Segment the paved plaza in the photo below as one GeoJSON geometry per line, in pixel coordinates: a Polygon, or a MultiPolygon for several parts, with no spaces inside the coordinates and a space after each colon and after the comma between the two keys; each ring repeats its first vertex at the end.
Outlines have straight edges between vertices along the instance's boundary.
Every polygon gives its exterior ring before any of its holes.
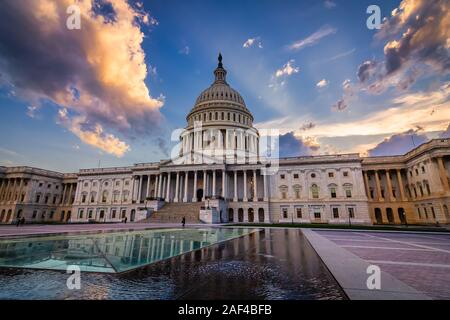
{"type": "MultiPolygon", "coordinates": [[[[383,232],[322,230],[318,230],[313,232],[336,245],[341,249],[354,255],[368,263],[379,266],[382,271],[421,293],[433,299],[450,299],[450,235],[446,234],[430,233],[383,232]]],[[[342,261],[341,269],[348,261],[342,261]]]]}

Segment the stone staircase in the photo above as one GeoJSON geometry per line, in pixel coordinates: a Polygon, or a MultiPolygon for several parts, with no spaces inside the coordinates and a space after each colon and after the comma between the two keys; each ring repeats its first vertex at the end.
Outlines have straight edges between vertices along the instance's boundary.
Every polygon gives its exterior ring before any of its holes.
{"type": "Polygon", "coordinates": [[[139,222],[148,223],[181,223],[182,218],[185,217],[186,219],[186,223],[202,223],[199,219],[199,213],[201,206],[205,204],[202,202],[184,203],[181,202],[177,203],[166,203],[159,211],[155,212],[148,218],[139,222]]]}

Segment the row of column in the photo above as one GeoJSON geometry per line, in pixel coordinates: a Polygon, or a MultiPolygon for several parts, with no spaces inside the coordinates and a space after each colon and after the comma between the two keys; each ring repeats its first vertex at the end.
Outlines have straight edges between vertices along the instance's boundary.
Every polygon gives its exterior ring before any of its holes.
{"type": "Polygon", "coordinates": [[[21,178],[10,178],[6,179],[2,179],[0,186],[0,200],[3,201],[19,201],[26,183],[30,180],[29,179],[21,178]],[[16,200],[15,197],[17,194],[18,198],[16,200]]]}
{"type": "MultiPolygon", "coordinates": [[[[229,193],[228,190],[229,185],[228,180],[230,178],[226,171],[222,170],[204,170],[168,172],[154,175],[140,175],[136,176],[133,185],[133,199],[139,203],[143,201],[142,195],[145,194],[145,198],[151,197],[158,198],[165,198],[167,202],[189,202],[188,198],[189,190],[189,176],[193,172],[192,197],[191,201],[194,202],[198,201],[196,193],[198,189],[199,173],[202,172],[202,179],[203,183],[202,187],[203,191],[202,202],[208,196],[217,197],[217,172],[219,171],[221,175],[221,180],[222,186],[220,196],[225,199],[229,193]],[[173,198],[172,197],[171,180],[175,174],[175,188],[173,198]],[[143,189],[144,185],[144,177],[146,177],[147,183],[145,192],[143,189]],[[150,194],[152,184],[154,188],[152,196],[150,194]]],[[[248,190],[249,179],[248,170],[242,170],[243,174],[243,202],[249,201],[248,190]]],[[[254,198],[253,201],[258,201],[258,185],[257,181],[258,173],[257,169],[250,170],[253,177],[252,181],[254,198]]],[[[233,201],[238,201],[238,170],[233,171],[234,183],[234,190],[233,201]]],[[[268,192],[267,175],[263,175],[263,197],[264,201],[268,201],[268,192]]]]}
{"type": "Polygon", "coordinates": [[[366,187],[366,192],[369,200],[386,201],[382,195],[380,174],[385,174],[386,178],[387,190],[390,200],[393,201],[399,200],[403,201],[407,201],[405,194],[402,176],[401,173],[401,169],[394,169],[396,170],[391,170],[396,172],[397,179],[397,183],[399,187],[400,194],[400,198],[394,197],[392,184],[392,180],[390,170],[369,170],[374,172],[376,192],[376,198],[371,200],[370,193],[370,187],[368,177],[368,171],[363,171],[365,187],[366,187]]]}

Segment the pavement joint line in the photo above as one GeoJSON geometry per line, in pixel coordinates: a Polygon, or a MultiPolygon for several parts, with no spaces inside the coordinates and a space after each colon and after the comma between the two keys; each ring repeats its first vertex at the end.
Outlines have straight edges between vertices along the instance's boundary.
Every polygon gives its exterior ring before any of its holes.
{"type": "Polygon", "coordinates": [[[345,245],[340,245],[340,247],[345,248],[358,248],[373,249],[377,249],[396,250],[417,251],[436,251],[431,249],[413,248],[408,248],[390,247],[382,247],[364,246],[345,245]]]}
{"type": "Polygon", "coordinates": [[[400,265],[417,266],[426,267],[445,268],[450,268],[450,265],[442,264],[421,263],[411,262],[393,261],[385,260],[367,260],[371,263],[378,264],[383,264],[400,265]]]}
{"type": "Polygon", "coordinates": [[[417,299],[421,300],[428,299],[432,299],[425,292],[421,292],[385,271],[381,270],[382,284],[381,290],[372,290],[368,289],[366,283],[367,279],[367,268],[372,264],[348,250],[341,247],[314,230],[306,228],[302,230],[305,237],[319,256],[325,265],[347,295],[352,300],[360,300],[397,299],[395,300],[417,299]]]}
{"type": "Polygon", "coordinates": [[[423,245],[414,244],[410,242],[403,241],[390,239],[388,238],[383,238],[378,236],[370,235],[366,235],[367,237],[371,237],[380,239],[384,239],[395,243],[400,243],[417,247],[421,248],[430,249],[434,251],[438,251],[448,253],[450,253],[450,250],[441,249],[423,245]]]}

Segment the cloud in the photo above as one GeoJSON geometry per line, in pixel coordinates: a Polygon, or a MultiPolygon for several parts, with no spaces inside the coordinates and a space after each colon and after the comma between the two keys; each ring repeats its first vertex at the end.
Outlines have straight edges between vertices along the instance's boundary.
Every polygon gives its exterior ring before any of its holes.
{"type": "Polygon", "coordinates": [[[324,62],[330,62],[344,57],[348,56],[352,54],[356,51],[356,48],[353,48],[353,49],[340,53],[325,60],[324,62]]]}
{"type": "Polygon", "coordinates": [[[300,68],[294,66],[295,60],[293,59],[291,59],[281,68],[275,71],[275,77],[279,78],[285,76],[290,76],[295,73],[298,73],[300,70],[300,68]]]}
{"type": "Polygon", "coordinates": [[[450,122],[448,126],[439,136],[439,138],[450,138],[450,122]]]}
{"type": "Polygon", "coordinates": [[[372,112],[358,118],[334,115],[328,118],[315,118],[311,115],[286,116],[254,124],[258,128],[270,128],[279,129],[282,134],[293,131],[300,135],[303,128],[298,129],[298,123],[312,122],[316,125],[308,130],[308,136],[318,139],[321,143],[323,152],[325,146],[323,144],[324,139],[332,143],[331,139],[339,141],[342,146],[341,152],[353,152],[355,143],[361,145],[360,151],[364,148],[374,147],[382,139],[391,135],[403,133],[413,128],[423,127],[423,133],[440,132],[450,124],[450,83],[446,83],[432,91],[422,91],[411,93],[405,93],[383,103],[391,106],[385,109],[374,107],[372,112]],[[361,137],[359,141],[354,140],[356,136],[361,137]]]}
{"type": "Polygon", "coordinates": [[[300,130],[305,131],[312,129],[316,126],[316,124],[312,122],[309,122],[305,124],[300,127],[300,130]]]}
{"type": "Polygon", "coordinates": [[[0,71],[4,83],[12,85],[18,96],[27,101],[33,106],[40,106],[44,103],[49,102],[69,111],[66,117],[70,117],[71,131],[87,143],[119,156],[128,149],[126,144],[121,144],[112,133],[120,134],[129,139],[151,135],[163,119],[159,110],[163,104],[162,98],[153,98],[145,82],[148,71],[142,44],[144,37],[141,27],[154,25],[158,22],[153,19],[137,4],[133,6],[124,0],[111,0],[107,2],[91,0],[77,1],[81,14],[81,30],[67,30],[66,25],[66,9],[74,0],[50,1],[52,0],[26,1],[3,0],[0,5],[0,71]]]}
{"type": "Polygon", "coordinates": [[[391,87],[401,91],[407,90],[420,78],[431,74],[445,76],[450,72],[450,3],[445,0],[428,1],[424,0],[403,0],[392,12],[390,17],[385,19],[380,29],[375,36],[376,41],[384,41],[383,57],[380,61],[372,60],[364,61],[358,68],[357,75],[359,80],[358,89],[371,94],[381,94],[391,87]]]}
{"type": "Polygon", "coordinates": [[[188,55],[190,54],[190,47],[188,46],[186,46],[184,47],[178,51],[179,54],[188,55]]]}
{"type": "Polygon", "coordinates": [[[317,142],[313,138],[309,137],[304,138],[295,136],[294,132],[289,132],[279,136],[279,151],[280,157],[288,157],[303,156],[312,155],[316,153],[320,148],[317,142]]]}
{"type": "Polygon", "coordinates": [[[82,142],[100,149],[101,150],[121,158],[126,152],[130,150],[130,146],[113,135],[105,133],[101,124],[97,123],[90,125],[86,117],[82,116],[69,117],[67,109],[60,109],[58,113],[58,123],[64,126],[79,138],[82,142]]]}
{"type": "Polygon", "coordinates": [[[325,2],[324,0],[324,4],[325,8],[330,9],[334,8],[335,6],[336,8],[336,3],[330,0],[326,0],[325,2]]]}
{"type": "Polygon", "coordinates": [[[342,83],[343,91],[343,95],[341,99],[333,105],[332,110],[341,111],[345,110],[348,106],[350,101],[354,98],[355,94],[355,90],[349,79],[347,79],[342,83]]]}
{"type": "Polygon", "coordinates": [[[324,79],[320,80],[316,85],[317,88],[323,88],[327,86],[328,86],[329,82],[328,80],[324,79]]]}
{"type": "Polygon", "coordinates": [[[303,39],[296,41],[287,47],[291,50],[300,50],[308,46],[311,46],[316,44],[323,38],[329,35],[333,34],[337,32],[337,29],[333,28],[329,26],[324,26],[309,36],[303,39]]]}
{"type": "Polygon", "coordinates": [[[398,134],[393,135],[387,138],[373,148],[368,151],[368,156],[383,156],[398,155],[402,155],[408,152],[421,144],[426,142],[429,140],[427,136],[423,134],[420,134],[421,128],[411,129],[405,132],[398,134]]]}
{"type": "Polygon", "coordinates": [[[262,43],[260,37],[256,37],[254,38],[250,38],[245,41],[243,45],[243,48],[249,48],[253,46],[256,46],[261,49],[262,47],[263,49],[262,43]]]}

